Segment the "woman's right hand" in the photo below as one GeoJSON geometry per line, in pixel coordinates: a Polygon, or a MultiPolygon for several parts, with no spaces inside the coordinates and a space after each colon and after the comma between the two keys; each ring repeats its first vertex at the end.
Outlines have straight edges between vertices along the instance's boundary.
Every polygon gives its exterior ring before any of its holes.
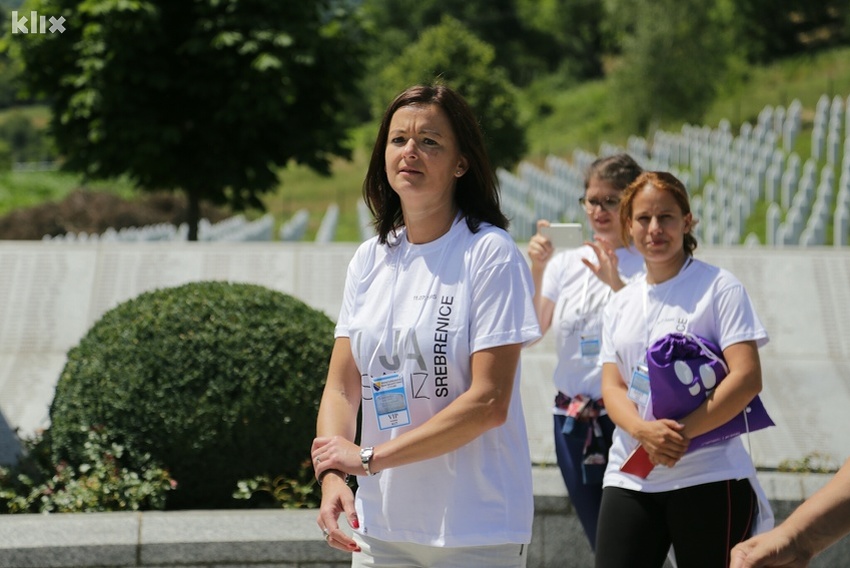
{"type": "Polygon", "coordinates": [[[339,527],[339,515],[344,514],[350,526],[356,529],[360,527],[354,504],[354,495],[352,489],[348,486],[343,477],[333,474],[324,475],[321,488],[322,499],[317,520],[317,524],[322,531],[329,546],[348,552],[359,552],[360,548],[354,540],[339,527]]]}
{"type": "Polygon", "coordinates": [[[546,237],[540,234],[540,228],[550,226],[550,221],[543,219],[537,221],[537,233],[529,239],[528,250],[528,255],[533,264],[544,265],[549,261],[555,249],[550,240],[546,237]]]}
{"type": "Polygon", "coordinates": [[[813,555],[802,546],[799,535],[788,534],[781,525],[771,530],[753,537],[736,545],[731,551],[731,568],[781,568],[807,568],[813,555]]]}
{"type": "Polygon", "coordinates": [[[647,452],[653,464],[672,467],[683,457],[688,448],[689,440],[681,434],[684,426],[676,421],[669,419],[659,419],[644,422],[634,437],[638,440],[647,452]]]}

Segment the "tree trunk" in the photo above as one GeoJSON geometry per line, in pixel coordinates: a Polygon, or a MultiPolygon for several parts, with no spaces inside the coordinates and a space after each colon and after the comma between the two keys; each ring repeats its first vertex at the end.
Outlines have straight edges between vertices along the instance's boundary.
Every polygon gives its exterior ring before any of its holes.
{"type": "Polygon", "coordinates": [[[186,193],[188,201],[187,220],[189,229],[188,236],[188,241],[198,241],[198,228],[200,217],[200,196],[198,192],[194,191],[187,191],[186,193]]]}

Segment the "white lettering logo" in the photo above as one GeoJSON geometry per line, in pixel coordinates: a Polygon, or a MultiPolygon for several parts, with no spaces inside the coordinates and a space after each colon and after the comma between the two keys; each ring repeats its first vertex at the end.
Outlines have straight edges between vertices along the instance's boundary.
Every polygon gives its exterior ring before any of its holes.
{"type": "Polygon", "coordinates": [[[17,11],[12,11],[11,25],[13,34],[26,34],[31,33],[35,34],[54,33],[58,32],[61,33],[65,31],[64,25],[65,21],[64,17],[57,18],[52,16],[49,19],[45,16],[39,16],[36,11],[31,11],[29,19],[23,16],[19,17],[17,11]],[[46,25],[49,20],[50,26],[46,25]],[[29,21],[29,26],[26,25],[29,21]]]}

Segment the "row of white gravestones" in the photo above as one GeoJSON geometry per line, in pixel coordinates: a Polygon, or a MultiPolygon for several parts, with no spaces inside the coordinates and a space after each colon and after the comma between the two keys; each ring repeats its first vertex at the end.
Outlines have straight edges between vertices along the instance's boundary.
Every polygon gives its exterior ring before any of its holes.
{"type": "MultiPolygon", "coordinates": [[[[730,123],[723,119],[716,129],[705,126],[684,125],[679,133],[656,131],[652,146],[652,160],[662,167],[679,166],[694,173],[695,187],[699,187],[710,172],[724,164],[729,167],[732,161],[738,161],[747,173],[761,162],[775,161],[785,155],[779,145],[781,139],[784,145],[793,145],[800,127],[800,102],[795,100],[786,112],[784,108],[767,106],[763,109],[755,126],[744,122],[738,136],[732,136],[730,123]]],[[[641,140],[640,145],[631,140],[628,146],[629,151],[637,150],[645,158],[649,156],[648,144],[641,140]]]]}
{"type": "Polygon", "coordinates": [[[848,166],[842,175],[842,179],[841,186],[838,192],[833,218],[833,224],[834,246],[841,246],[850,245],[850,161],[848,161],[848,166]],[[843,176],[846,172],[846,177],[843,176]]]}
{"type": "MultiPolygon", "coordinates": [[[[796,125],[785,130],[793,135],[799,128],[799,104],[792,105],[791,120],[777,119],[773,113],[763,112],[755,128],[743,127],[743,137],[732,137],[729,121],[723,121],[718,129],[685,127],[681,136],[658,132],[651,151],[648,143],[640,137],[630,137],[625,151],[611,144],[602,143],[599,155],[609,155],[622,151],[628,152],[646,169],[671,171],[689,188],[692,182],[698,190],[710,175],[719,176],[730,190],[726,192],[718,192],[718,200],[711,199],[711,187],[705,209],[708,217],[702,228],[707,240],[714,243],[724,242],[733,243],[740,238],[744,222],[759,195],[768,166],[778,167],[776,160],[784,162],[784,155],[775,149],[777,138],[773,130],[782,128],[787,124],[796,125]],[[728,213],[732,204],[731,193],[748,195],[746,199],[738,198],[735,203],[735,213],[728,213]],[[753,170],[758,183],[753,183],[744,175],[753,170]],[[685,169],[680,171],[678,164],[685,164],[685,169]],[[761,166],[750,166],[756,160],[761,166]],[[720,171],[711,171],[712,164],[720,171]]],[[[522,207],[514,205],[513,209],[521,209],[520,213],[527,215],[528,208],[523,201],[527,196],[536,218],[547,218],[551,220],[577,220],[583,216],[577,208],[568,211],[567,207],[582,194],[584,173],[597,156],[587,151],[577,150],[572,155],[572,164],[553,156],[547,157],[545,172],[528,163],[522,163],[518,169],[518,176],[526,185],[521,184],[508,175],[503,175],[503,191],[509,204],[523,203],[522,207]],[[562,186],[552,181],[553,177],[563,181],[567,190],[555,191],[562,186]],[[567,196],[566,207],[562,200],[567,196]]]]}
{"type": "Polygon", "coordinates": [[[529,204],[530,188],[527,182],[507,170],[499,168],[497,173],[500,189],[500,198],[502,209],[510,221],[509,231],[515,240],[522,241],[528,240],[535,232],[537,219],[534,210],[529,204]]]}
{"type": "MultiPolygon", "coordinates": [[[[164,241],[185,241],[188,237],[188,225],[184,223],[179,226],[164,223],[137,227],[130,227],[119,229],[109,228],[100,234],[75,233],[53,236],[45,235],[42,240],[60,242],[141,242],[164,241]]],[[[198,226],[198,241],[271,241],[274,219],[270,214],[253,221],[247,221],[243,215],[236,215],[214,224],[206,219],[200,219],[198,226]]]]}
{"type": "Polygon", "coordinates": [[[315,242],[324,244],[332,242],[335,238],[339,219],[339,206],[335,203],[331,203],[327,208],[321,222],[315,238],[315,242]]]}
{"type": "Polygon", "coordinates": [[[90,233],[82,232],[76,233],[72,232],[55,236],[45,235],[42,239],[43,241],[64,242],[70,243],[75,242],[127,242],[150,241],[166,241],[185,240],[188,236],[188,225],[182,223],[179,227],[172,224],[162,223],[136,227],[128,227],[117,230],[111,227],[106,229],[103,233],[90,233]]]}
{"type": "MultiPolygon", "coordinates": [[[[708,182],[704,188],[702,196],[694,198],[692,206],[696,217],[700,220],[697,234],[700,239],[708,244],[719,244],[730,245],[739,243],[742,238],[746,219],[751,214],[755,199],[759,196],[759,177],[742,178],[738,172],[721,170],[718,176],[722,183],[708,182]]],[[[807,164],[800,185],[800,191],[795,194],[788,219],[788,225],[780,242],[775,239],[776,213],[779,207],[771,208],[768,224],[768,244],[788,244],[799,241],[805,228],[804,221],[808,221],[810,237],[804,237],[801,244],[823,244],[832,189],[831,170],[825,168],[816,197],[813,201],[815,177],[813,168],[815,163],[810,160],[807,164]]],[[[543,210],[538,204],[536,215],[532,215],[527,206],[517,207],[516,201],[531,193],[532,184],[522,183],[527,179],[539,182],[544,175],[527,165],[522,169],[526,176],[521,180],[506,174],[501,175],[506,209],[527,214],[513,215],[527,220],[524,231],[515,227],[514,233],[518,238],[533,235],[533,218],[543,218],[556,219],[555,215],[538,214],[543,210]],[[521,191],[510,189],[524,187],[521,191]]],[[[577,170],[557,158],[549,157],[547,164],[553,173],[572,176],[575,182],[578,178],[577,170]]],[[[792,188],[786,185],[783,189],[784,201],[789,202],[789,192],[792,188]]],[[[798,161],[790,160],[790,170],[799,170],[798,161]]],[[[687,173],[674,172],[687,185],[687,173]]],[[[843,219],[840,208],[837,212],[838,220],[843,219]]],[[[748,242],[753,243],[753,236],[749,236],[748,242]]],[[[639,153],[632,150],[633,155],[639,153]]]]}
{"type": "Polygon", "coordinates": [[[577,199],[582,194],[574,195],[574,190],[569,183],[534,165],[529,162],[523,162],[519,165],[518,173],[529,185],[530,191],[534,198],[533,207],[537,218],[555,221],[563,219],[573,219],[577,212],[578,204],[577,199]]]}
{"type": "MultiPolygon", "coordinates": [[[[281,225],[279,232],[279,237],[281,241],[292,242],[302,241],[305,237],[309,223],[309,213],[307,209],[300,209],[295,212],[291,218],[281,225]]],[[[338,226],[340,213],[339,207],[335,202],[328,205],[316,234],[315,242],[320,243],[330,243],[335,239],[338,226]]]]}
{"type": "MultiPolygon", "coordinates": [[[[694,193],[703,193],[698,212],[706,218],[700,229],[709,243],[736,244],[745,239],[752,245],[756,236],[743,234],[745,224],[759,200],[779,204],[780,216],[773,207],[768,214],[767,245],[793,244],[812,245],[826,243],[826,230],[832,214],[835,244],[839,246],[847,240],[845,201],[835,201],[836,189],[843,199],[845,182],[836,183],[835,169],[850,169],[850,127],[850,116],[841,97],[828,98],[825,94],[817,105],[812,143],[812,157],[803,162],[793,150],[801,129],[802,105],[796,98],[787,108],[767,106],[762,109],[755,124],[743,123],[736,137],[728,120],[722,120],[716,129],[705,126],[684,125],[679,133],[656,131],[651,145],[642,137],[630,136],[625,150],[604,142],[600,147],[600,157],[626,150],[646,169],[671,171],[694,193]],[[827,165],[818,173],[818,165],[824,157],[827,165]],[[841,152],[843,130],[848,137],[841,152]]],[[[575,150],[572,156],[572,164],[553,156],[547,158],[545,171],[527,162],[520,164],[516,176],[502,171],[503,191],[508,209],[527,226],[526,218],[558,220],[578,220],[582,212],[571,206],[583,190],[583,173],[598,156],[583,150],[575,150]]],[[[527,229],[515,230],[515,235],[526,236],[527,229]]]]}
{"type": "Polygon", "coordinates": [[[198,241],[232,242],[260,242],[271,241],[275,222],[273,215],[267,214],[255,220],[247,221],[243,218],[239,220],[240,215],[235,216],[214,225],[210,226],[208,230],[203,231],[199,228],[198,241]]]}
{"type": "Polygon", "coordinates": [[[846,106],[843,99],[836,95],[831,99],[826,95],[822,95],[816,106],[812,134],[812,157],[819,161],[824,159],[833,166],[837,165],[840,157],[840,148],[842,140],[845,135],[842,131],[850,132],[850,113],[846,113],[845,107],[850,107],[850,96],[847,97],[846,106]]]}
{"type": "MultiPolygon", "coordinates": [[[[786,169],[784,150],[793,146],[794,137],[799,131],[801,105],[795,100],[787,113],[781,108],[764,107],[754,128],[744,123],[738,137],[729,145],[728,127],[723,121],[717,130],[683,128],[683,136],[657,133],[653,149],[655,162],[667,164],[688,160],[697,191],[705,176],[700,166],[706,161],[712,164],[716,171],[712,172],[717,182],[732,188],[737,195],[749,195],[750,201],[742,201],[745,213],[749,214],[752,204],[761,197],[770,202],[781,199],[782,210],[789,210],[789,221],[777,244],[825,244],[825,236],[834,187],[833,167],[838,163],[839,143],[843,117],[847,121],[841,97],[834,97],[830,106],[828,97],[822,97],[817,112],[819,124],[830,124],[828,138],[819,145],[828,149],[827,162],[818,182],[815,169],[817,162],[814,156],[808,160],[801,177],[799,156],[790,153],[786,169]],[[779,131],[784,135],[783,149],[776,146],[779,131]],[[718,144],[725,136],[725,146],[731,151],[724,151],[724,144],[718,144]],[[683,150],[683,138],[689,142],[683,150]]],[[[841,246],[846,239],[846,229],[842,230],[843,210],[837,207],[833,223],[838,225],[834,234],[836,246],[841,246]]],[[[843,163],[850,163],[850,143],[845,143],[843,163]]],[[[768,226],[776,224],[776,208],[771,208],[768,226]]],[[[643,151],[643,145],[630,143],[629,149],[638,152],[643,151]]],[[[768,232],[768,244],[776,243],[775,234],[768,232]]],[[[813,146],[818,148],[819,134],[816,128],[813,146]]],[[[711,221],[703,226],[712,238],[711,221]]],[[[732,240],[737,232],[733,221],[732,240]]]]}
{"type": "Polygon", "coordinates": [[[279,230],[279,240],[287,242],[295,242],[303,240],[307,230],[309,222],[309,213],[307,209],[299,209],[286,221],[282,224],[279,230]]]}
{"type": "MultiPolygon", "coordinates": [[[[279,232],[280,240],[285,241],[300,241],[304,239],[309,221],[309,212],[305,209],[300,209],[287,221],[281,227],[279,232]]],[[[316,235],[315,242],[320,243],[329,243],[335,239],[340,213],[339,207],[336,203],[332,203],[327,208],[316,235]]],[[[358,228],[361,241],[367,240],[375,235],[375,229],[371,212],[364,201],[357,201],[357,210],[358,228]]]]}
{"type": "Polygon", "coordinates": [[[536,222],[533,209],[529,206],[527,201],[529,192],[528,184],[517,176],[507,170],[499,168],[497,173],[500,189],[500,200],[503,211],[510,221],[509,231],[516,240],[524,240],[533,233],[536,222]]]}
{"type": "Polygon", "coordinates": [[[357,200],[357,210],[358,224],[361,241],[365,241],[374,236],[376,232],[373,222],[373,217],[366,202],[362,200],[357,200]]]}
{"type": "MultiPolygon", "coordinates": [[[[188,226],[184,223],[179,226],[164,223],[118,229],[109,228],[101,234],[69,233],[52,237],[47,234],[42,240],[61,242],[140,242],[163,241],[185,241],[188,237],[188,226]]],[[[214,224],[205,219],[199,220],[198,233],[198,241],[232,242],[271,241],[274,230],[274,217],[269,213],[250,222],[242,214],[233,216],[214,224]]],[[[282,225],[279,231],[279,238],[283,241],[300,241],[304,239],[309,224],[309,212],[305,209],[301,209],[282,225]]],[[[330,204],[324,216],[316,237],[317,242],[326,243],[334,240],[339,220],[339,207],[335,204],[330,204]]],[[[361,234],[364,240],[374,233],[361,222],[361,234]]]]}
{"type": "MultiPolygon", "coordinates": [[[[830,163],[823,167],[818,181],[814,172],[816,167],[812,159],[807,161],[800,178],[799,187],[792,199],[783,223],[776,220],[782,211],[774,208],[768,212],[767,222],[768,228],[768,240],[771,240],[771,229],[775,226],[775,235],[772,240],[775,245],[796,244],[806,246],[831,244],[826,240],[826,229],[831,220],[833,224],[833,234],[832,245],[837,246],[845,246],[848,240],[848,229],[846,219],[849,213],[848,196],[850,192],[850,139],[845,145],[842,161],[842,172],[836,184],[836,174],[830,163]]],[[[783,204],[786,199],[786,191],[783,187],[783,204]]]]}

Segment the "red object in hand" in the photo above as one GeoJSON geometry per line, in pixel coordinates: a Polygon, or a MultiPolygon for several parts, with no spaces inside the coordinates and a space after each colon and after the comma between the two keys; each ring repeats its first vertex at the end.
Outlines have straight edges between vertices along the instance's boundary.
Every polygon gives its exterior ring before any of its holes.
{"type": "Polygon", "coordinates": [[[654,467],[647,452],[640,444],[628,457],[620,468],[623,472],[637,476],[643,479],[647,477],[654,467]]]}

